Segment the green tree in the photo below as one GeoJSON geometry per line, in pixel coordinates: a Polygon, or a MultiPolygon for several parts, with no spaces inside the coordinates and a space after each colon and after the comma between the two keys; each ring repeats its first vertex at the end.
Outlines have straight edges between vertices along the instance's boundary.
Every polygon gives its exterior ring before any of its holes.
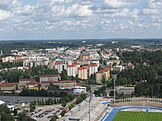
{"type": "Polygon", "coordinates": [[[28,121],[27,113],[25,112],[21,112],[23,113],[19,113],[18,116],[18,121],[28,121]]]}
{"type": "Polygon", "coordinates": [[[104,85],[106,84],[106,78],[107,77],[103,76],[102,77],[101,83],[104,85]]]}
{"type": "Polygon", "coordinates": [[[7,114],[3,112],[1,114],[0,113],[1,117],[0,121],[14,121],[14,119],[12,115],[11,114],[7,114]]]}
{"type": "MultiPolygon", "coordinates": [[[[114,96],[114,91],[110,91],[109,96],[112,96],[110,97],[114,96]]],[[[118,94],[116,90],[115,92],[115,96],[118,96],[118,94]]]]}
{"type": "Polygon", "coordinates": [[[9,107],[8,109],[6,105],[0,105],[0,118],[1,116],[0,121],[14,121],[13,115],[12,117],[10,110],[9,109],[9,107]]]}
{"type": "Polygon", "coordinates": [[[61,80],[68,80],[67,71],[64,69],[61,73],[61,80]]]}
{"type": "Polygon", "coordinates": [[[58,117],[56,115],[54,116],[49,120],[52,121],[56,121],[58,117]]]}
{"type": "Polygon", "coordinates": [[[64,109],[61,113],[61,116],[64,116],[66,112],[64,109]]]}
{"type": "Polygon", "coordinates": [[[27,113],[25,111],[23,112],[18,114],[18,118],[17,121],[35,121],[37,120],[31,119],[28,115],[27,117],[27,113]]]}
{"type": "Polygon", "coordinates": [[[18,112],[17,109],[14,109],[13,114],[14,112],[14,116],[17,116],[18,112]]]}
{"type": "Polygon", "coordinates": [[[66,107],[66,101],[64,99],[61,103],[61,106],[66,107]]]}
{"type": "Polygon", "coordinates": [[[36,109],[36,105],[35,102],[30,102],[30,107],[29,105],[30,111],[31,112],[32,112],[36,109]]]}

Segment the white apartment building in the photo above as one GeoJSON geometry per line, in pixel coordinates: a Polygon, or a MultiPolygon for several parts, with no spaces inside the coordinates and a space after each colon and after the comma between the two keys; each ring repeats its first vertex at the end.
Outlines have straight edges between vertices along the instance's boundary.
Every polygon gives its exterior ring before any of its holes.
{"type": "Polygon", "coordinates": [[[78,68],[80,67],[80,63],[76,62],[72,63],[71,65],[67,65],[67,75],[70,76],[76,77],[76,76],[78,73],[78,68]]]}
{"type": "Polygon", "coordinates": [[[55,64],[54,68],[58,70],[58,73],[61,73],[63,70],[64,63],[62,62],[57,62],[59,61],[55,62],[55,64]]]}
{"type": "Polygon", "coordinates": [[[70,76],[76,77],[77,73],[76,72],[76,65],[74,64],[70,65],[67,65],[67,75],[70,76]]]}
{"type": "Polygon", "coordinates": [[[93,74],[95,74],[98,70],[98,64],[90,64],[89,67],[89,77],[93,74]]]}
{"type": "Polygon", "coordinates": [[[29,67],[30,68],[38,66],[42,66],[46,65],[47,66],[49,62],[49,58],[48,58],[45,56],[28,56],[30,57],[26,57],[23,62],[23,67],[29,67]]]}
{"type": "Polygon", "coordinates": [[[78,78],[83,79],[88,79],[88,71],[87,66],[82,66],[84,67],[79,67],[78,70],[78,78]]]}

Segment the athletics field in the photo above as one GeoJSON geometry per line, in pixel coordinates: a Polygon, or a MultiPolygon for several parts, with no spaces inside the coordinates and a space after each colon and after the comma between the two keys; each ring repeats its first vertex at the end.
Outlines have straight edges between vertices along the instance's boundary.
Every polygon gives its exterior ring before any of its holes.
{"type": "Polygon", "coordinates": [[[114,121],[162,121],[162,113],[156,112],[134,112],[124,111],[120,111],[120,113],[119,111],[113,120],[114,121]]]}

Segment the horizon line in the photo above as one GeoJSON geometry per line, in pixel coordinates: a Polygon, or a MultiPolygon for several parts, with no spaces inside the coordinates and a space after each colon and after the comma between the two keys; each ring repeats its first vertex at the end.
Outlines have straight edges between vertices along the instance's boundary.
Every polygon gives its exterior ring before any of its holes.
{"type": "Polygon", "coordinates": [[[69,38],[65,39],[66,38],[60,39],[62,38],[54,39],[0,39],[0,41],[61,41],[68,40],[66,41],[71,40],[77,40],[75,41],[82,40],[113,40],[118,39],[122,40],[125,39],[129,40],[134,39],[135,40],[148,39],[146,40],[155,39],[162,39],[162,37],[151,37],[137,38],[126,38],[122,37],[124,38],[120,37],[122,38],[75,38],[67,39],[69,38]]]}

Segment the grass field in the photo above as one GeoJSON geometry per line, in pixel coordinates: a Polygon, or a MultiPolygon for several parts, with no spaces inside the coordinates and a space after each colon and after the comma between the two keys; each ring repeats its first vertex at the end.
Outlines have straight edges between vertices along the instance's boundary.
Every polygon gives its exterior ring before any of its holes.
{"type": "Polygon", "coordinates": [[[152,112],[134,112],[120,111],[120,113],[119,111],[113,120],[114,121],[162,121],[162,113],[152,112]]]}

